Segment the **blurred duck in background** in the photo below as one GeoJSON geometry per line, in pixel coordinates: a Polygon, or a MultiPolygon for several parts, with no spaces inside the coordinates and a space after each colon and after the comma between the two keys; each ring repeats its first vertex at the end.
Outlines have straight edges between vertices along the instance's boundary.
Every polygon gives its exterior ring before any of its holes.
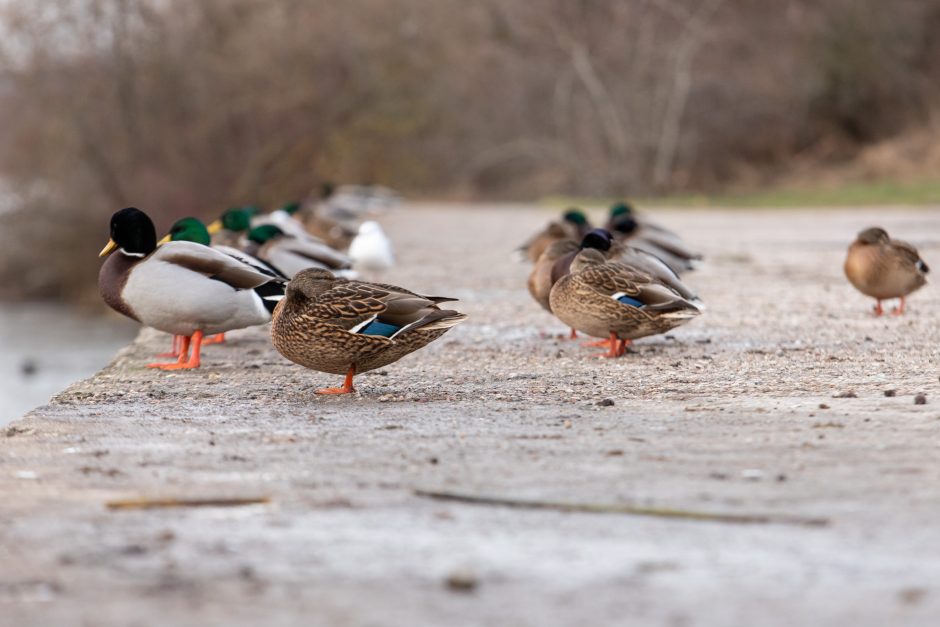
{"type": "Polygon", "coordinates": [[[545,228],[535,234],[516,250],[517,260],[521,261],[527,259],[532,262],[537,261],[544,251],[553,243],[562,239],[571,239],[579,242],[592,228],[586,215],[581,209],[571,208],[563,213],[560,220],[550,222],[545,228]]]}
{"type": "Polygon", "coordinates": [[[870,227],[860,232],[855,240],[849,247],[844,266],[844,271],[849,281],[859,292],[877,300],[873,311],[877,317],[883,315],[882,300],[899,298],[899,305],[891,312],[901,316],[905,310],[905,297],[926,285],[929,269],[914,246],[904,241],[892,239],[885,230],[879,227],[870,227]]]}
{"type": "Polygon", "coordinates": [[[393,267],[395,262],[392,244],[379,224],[374,221],[366,221],[361,224],[358,231],[349,248],[348,255],[352,260],[354,269],[359,273],[374,279],[378,278],[383,273],[393,267]]]}
{"type": "Polygon", "coordinates": [[[151,363],[147,367],[171,370],[199,368],[201,360],[201,348],[204,336],[262,324],[269,321],[276,303],[257,291],[269,284],[283,286],[284,280],[270,275],[249,264],[199,243],[187,241],[169,241],[158,247],[154,224],[144,212],[130,206],[117,212],[111,218],[109,242],[98,256],[107,257],[99,272],[98,285],[103,299],[112,309],[145,325],[182,338],[178,361],[174,363],[151,363]]]}
{"type": "Polygon", "coordinates": [[[346,255],[330,247],[323,242],[311,236],[300,238],[289,235],[273,224],[268,224],[251,228],[248,232],[242,250],[272,265],[289,277],[293,277],[302,270],[311,267],[327,269],[348,277],[356,276],[352,271],[352,260],[346,255]]]}

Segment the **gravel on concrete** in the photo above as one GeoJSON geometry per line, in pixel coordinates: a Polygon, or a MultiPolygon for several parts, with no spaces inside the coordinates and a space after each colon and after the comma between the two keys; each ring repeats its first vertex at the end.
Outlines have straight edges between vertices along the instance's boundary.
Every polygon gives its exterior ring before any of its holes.
{"type": "Polygon", "coordinates": [[[874,318],[868,301],[846,284],[841,268],[845,248],[859,229],[876,223],[920,246],[927,263],[940,268],[940,214],[933,210],[663,210],[656,215],[706,254],[706,264],[687,278],[709,307],[702,317],[664,337],[646,338],[621,360],[591,359],[596,351],[560,337],[566,329],[531,301],[524,287],[529,266],[510,261],[510,251],[553,213],[525,206],[410,205],[381,219],[397,246],[400,264],[383,279],[418,291],[457,297],[470,319],[430,347],[358,380],[356,396],[317,398],[312,390],[341,382],[338,377],[308,371],[279,357],[260,328],[231,333],[228,344],[206,347],[199,371],[168,373],[143,369],[154,353],[169,349],[169,337],[147,330],[95,378],[73,385],[0,435],[0,626],[249,625],[669,625],[673,626],[936,625],[940,610],[940,401],[938,362],[940,295],[931,284],[909,299],[907,316],[874,318]],[[422,498],[416,489],[505,499],[824,519],[827,525],[747,524],[463,503],[422,498]],[[117,499],[269,498],[255,505],[116,510],[106,506],[117,499]]]}

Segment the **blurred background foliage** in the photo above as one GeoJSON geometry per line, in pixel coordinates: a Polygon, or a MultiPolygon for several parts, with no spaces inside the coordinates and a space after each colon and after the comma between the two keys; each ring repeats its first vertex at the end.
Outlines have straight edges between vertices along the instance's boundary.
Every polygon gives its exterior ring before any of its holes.
{"type": "Polygon", "coordinates": [[[108,216],[119,207],[136,204],[156,217],[159,229],[183,214],[213,216],[232,204],[258,203],[268,206],[305,196],[323,180],[385,184],[413,197],[527,199],[559,194],[586,197],[693,195],[775,187],[910,180],[923,187],[940,165],[937,113],[940,66],[940,0],[342,0],[54,0],[0,3],[0,113],[0,177],[4,198],[0,216],[0,297],[75,297],[93,283],[108,216]]]}

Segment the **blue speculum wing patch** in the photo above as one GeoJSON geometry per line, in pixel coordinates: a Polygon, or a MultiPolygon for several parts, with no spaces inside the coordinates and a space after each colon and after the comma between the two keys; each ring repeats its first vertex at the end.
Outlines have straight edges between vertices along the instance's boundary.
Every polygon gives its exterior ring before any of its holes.
{"type": "Polygon", "coordinates": [[[637,299],[624,295],[625,296],[620,296],[617,300],[622,303],[628,305],[638,308],[642,308],[645,304],[637,299]]]}
{"type": "Polygon", "coordinates": [[[358,332],[367,335],[390,337],[400,330],[398,326],[374,320],[358,332]]]}

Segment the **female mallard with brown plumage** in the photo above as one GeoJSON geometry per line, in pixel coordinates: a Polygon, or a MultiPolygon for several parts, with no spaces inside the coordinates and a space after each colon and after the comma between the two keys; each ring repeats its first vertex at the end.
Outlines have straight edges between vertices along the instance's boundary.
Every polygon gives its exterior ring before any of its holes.
{"type": "Polygon", "coordinates": [[[687,322],[701,313],[702,307],[681,296],[679,292],[649,274],[616,261],[608,261],[600,250],[586,249],[577,254],[571,266],[571,272],[556,283],[550,293],[551,311],[565,324],[594,337],[609,338],[608,351],[603,357],[615,357],[623,355],[627,344],[634,339],[665,332],[687,322]]]}
{"type": "Polygon", "coordinates": [[[845,274],[854,287],[867,296],[876,299],[875,314],[881,316],[884,312],[880,301],[899,297],[900,302],[894,313],[898,315],[903,314],[905,309],[905,297],[925,285],[927,281],[926,276],[929,270],[913,245],[899,240],[891,239],[886,231],[879,227],[871,227],[860,232],[855,240],[849,247],[844,266],[845,274]]]}
{"type": "Polygon", "coordinates": [[[390,364],[436,340],[451,328],[466,319],[466,315],[453,310],[441,310],[437,304],[457,299],[420,295],[396,286],[355,281],[337,277],[327,270],[313,268],[300,271],[288,285],[285,298],[279,303],[274,313],[271,334],[274,346],[286,358],[305,367],[327,373],[347,375],[343,387],[319,389],[317,394],[339,394],[353,392],[353,375],[390,364]]]}

